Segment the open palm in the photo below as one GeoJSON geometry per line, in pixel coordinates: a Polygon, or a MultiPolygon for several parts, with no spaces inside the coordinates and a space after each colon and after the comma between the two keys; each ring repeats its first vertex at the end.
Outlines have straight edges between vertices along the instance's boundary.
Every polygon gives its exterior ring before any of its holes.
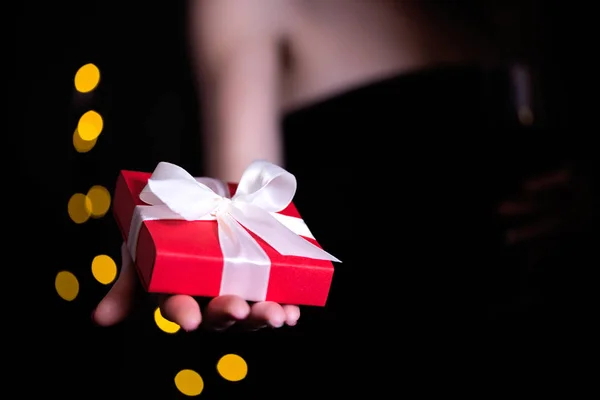
{"type": "MultiPolygon", "coordinates": [[[[238,296],[229,295],[216,297],[210,301],[204,311],[193,297],[185,295],[158,295],[157,300],[163,316],[169,320],[178,324],[186,331],[193,331],[201,325],[214,330],[223,330],[237,323],[246,329],[254,330],[266,327],[280,328],[284,325],[295,326],[300,316],[300,311],[297,306],[289,305],[282,305],[267,301],[250,304],[238,296]]],[[[111,326],[123,320],[132,312],[135,298],[142,292],[132,260],[125,244],[121,247],[122,263],[120,274],[116,282],[94,311],[92,317],[94,322],[101,326],[111,326]]]]}

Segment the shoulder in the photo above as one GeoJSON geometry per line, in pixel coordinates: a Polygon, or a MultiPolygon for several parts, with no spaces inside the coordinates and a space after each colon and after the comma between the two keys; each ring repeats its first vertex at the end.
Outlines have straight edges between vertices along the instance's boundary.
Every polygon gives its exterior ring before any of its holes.
{"type": "Polygon", "coordinates": [[[200,31],[209,34],[224,34],[231,36],[243,37],[270,34],[275,34],[285,28],[287,20],[295,0],[217,0],[198,0],[193,3],[191,11],[200,31]]]}
{"type": "Polygon", "coordinates": [[[285,35],[295,0],[195,0],[189,10],[191,40],[199,57],[216,68],[220,68],[227,64],[232,58],[240,57],[247,53],[258,54],[255,50],[260,49],[262,54],[270,48],[275,52],[278,44],[285,35]]]}

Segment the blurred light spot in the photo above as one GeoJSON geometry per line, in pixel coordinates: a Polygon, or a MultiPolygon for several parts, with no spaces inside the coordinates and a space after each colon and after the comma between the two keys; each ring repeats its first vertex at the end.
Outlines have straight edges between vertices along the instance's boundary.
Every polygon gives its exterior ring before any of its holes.
{"type": "Polygon", "coordinates": [[[204,387],[204,383],[202,377],[196,372],[192,370],[188,369],[184,369],[177,373],[174,380],[176,386],[179,391],[185,395],[190,396],[197,396],[202,392],[204,387]]]}
{"type": "Polygon", "coordinates": [[[102,284],[106,285],[112,283],[116,277],[117,273],[117,268],[116,264],[112,258],[106,255],[98,255],[93,259],[91,269],[92,269],[92,273],[95,279],[102,284]]]}
{"type": "Polygon", "coordinates": [[[530,107],[524,106],[519,108],[518,113],[518,117],[521,124],[526,125],[532,125],[534,121],[534,116],[532,111],[530,107]]]}
{"type": "Polygon", "coordinates": [[[76,129],[73,135],[73,145],[77,152],[82,153],[90,152],[97,142],[97,137],[92,140],[86,141],[82,139],[77,129],[76,129]]]}
{"type": "Polygon", "coordinates": [[[110,207],[111,201],[111,196],[109,192],[105,187],[98,185],[94,186],[88,191],[87,196],[91,202],[91,216],[95,218],[99,218],[104,216],[108,211],[110,207]]]}
{"type": "Polygon", "coordinates": [[[239,381],[245,378],[247,374],[248,370],[247,364],[243,358],[237,355],[233,354],[229,354],[224,356],[218,361],[217,366],[217,370],[220,375],[226,380],[234,382],[239,381]]]}
{"type": "Polygon", "coordinates": [[[92,205],[91,200],[85,195],[81,193],[75,193],[70,199],[68,203],[68,213],[71,219],[77,224],[81,224],[87,221],[91,215],[92,205]]]}
{"type": "Polygon", "coordinates": [[[96,65],[90,63],[81,67],[77,72],[74,79],[74,82],[76,90],[82,93],[87,93],[95,89],[99,83],[100,77],[100,72],[96,65]]]}
{"type": "Polygon", "coordinates": [[[160,311],[160,308],[157,307],[154,313],[154,318],[157,325],[161,330],[167,333],[172,334],[177,332],[180,330],[180,326],[174,322],[170,321],[163,317],[160,311]]]}
{"type": "Polygon", "coordinates": [[[60,271],[57,275],[55,279],[55,287],[58,294],[61,298],[67,301],[71,301],[76,298],[79,292],[79,283],[77,279],[71,272],[67,271],[60,271]]]}
{"type": "Polygon", "coordinates": [[[103,127],[103,120],[99,113],[93,110],[87,112],[80,117],[77,128],[78,133],[82,140],[87,141],[91,141],[95,139],[99,136],[102,131],[103,127]]]}

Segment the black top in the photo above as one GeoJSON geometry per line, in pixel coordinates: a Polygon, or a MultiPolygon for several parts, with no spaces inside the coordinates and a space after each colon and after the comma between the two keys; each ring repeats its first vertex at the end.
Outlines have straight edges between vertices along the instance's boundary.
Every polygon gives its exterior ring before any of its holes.
{"type": "Polygon", "coordinates": [[[487,71],[464,68],[444,68],[395,77],[347,92],[289,115],[284,120],[287,168],[298,177],[299,186],[296,203],[307,222],[324,247],[345,262],[337,267],[330,305],[336,315],[343,315],[347,301],[385,296],[384,289],[401,296],[404,307],[421,313],[424,301],[436,309],[467,295],[469,305],[479,307],[481,291],[490,292],[486,278],[492,265],[482,268],[482,257],[490,258],[489,250],[500,251],[502,240],[494,212],[498,201],[515,185],[524,165],[518,149],[512,149],[523,132],[517,121],[507,74],[500,70],[487,71]]]}
{"type": "MultiPolygon", "coordinates": [[[[352,90],[285,116],[283,122],[288,170],[299,179],[295,203],[321,245],[344,262],[337,265],[327,308],[304,310],[291,350],[289,365],[276,367],[285,373],[307,374],[332,390],[350,383],[374,390],[394,383],[382,377],[400,373],[424,379],[430,374],[413,366],[415,361],[425,362],[438,349],[458,349],[474,337],[477,344],[480,332],[492,322],[505,329],[509,321],[501,311],[512,310],[515,315],[528,306],[522,297],[529,295],[523,271],[523,254],[505,245],[504,226],[495,213],[499,202],[513,194],[524,177],[561,163],[566,154],[557,152],[559,142],[549,138],[540,148],[539,137],[519,125],[507,71],[467,68],[443,68],[394,77],[352,90]],[[396,369],[377,370],[376,365],[389,354],[401,359],[396,369]],[[293,367],[303,359],[313,361],[309,370],[293,367]]],[[[441,375],[452,375],[450,370],[444,369],[441,375]]],[[[437,352],[437,362],[444,358],[437,352]]]]}

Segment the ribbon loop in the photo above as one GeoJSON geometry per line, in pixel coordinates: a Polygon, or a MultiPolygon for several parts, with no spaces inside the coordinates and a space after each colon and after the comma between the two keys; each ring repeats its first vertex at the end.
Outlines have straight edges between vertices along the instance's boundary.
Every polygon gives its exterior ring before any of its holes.
{"type": "Polygon", "coordinates": [[[157,167],[140,195],[141,200],[151,205],[165,205],[174,212],[179,215],[184,219],[189,221],[200,220],[204,217],[210,214],[219,206],[219,202],[223,197],[216,193],[207,186],[199,182],[185,170],[173,164],[161,162],[157,167]]]}
{"type": "Polygon", "coordinates": [[[264,161],[254,161],[244,172],[238,186],[236,193],[233,197],[234,201],[252,204],[268,212],[278,212],[286,208],[292,200],[296,192],[297,184],[295,176],[278,166],[264,161]]]}
{"type": "Polygon", "coordinates": [[[224,257],[236,261],[258,265],[264,264],[268,258],[264,251],[245,229],[260,237],[282,255],[305,257],[315,259],[335,261],[339,260],[300,236],[289,227],[303,227],[299,224],[287,224],[285,218],[276,218],[273,214],[286,208],[293,199],[297,184],[294,176],[280,167],[264,161],[255,161],[244,172],[235,195],[231,199],[214,191],[183,169],[173,164],[160,162],[140,195],[140,199],[152,207],[167,207],[177,218],[189,221],[206,220],[217,220],[219,238],[224,257]]]}

